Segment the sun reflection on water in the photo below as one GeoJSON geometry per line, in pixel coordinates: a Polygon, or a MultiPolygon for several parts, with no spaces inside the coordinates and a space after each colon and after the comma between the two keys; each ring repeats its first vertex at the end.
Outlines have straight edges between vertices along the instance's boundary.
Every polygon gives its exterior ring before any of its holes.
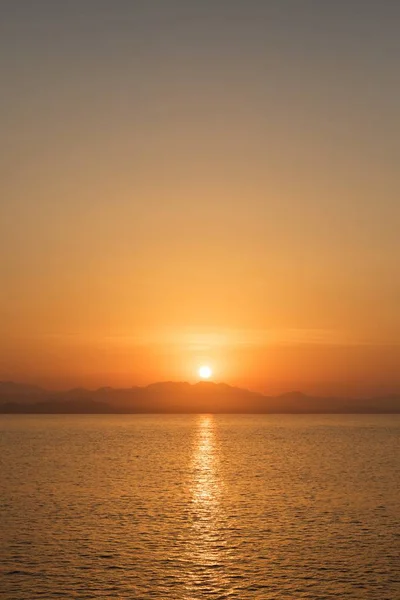
{"type": "Polygon", "coordinates": [[[203,415],[199,417],[198,432],[193,453],[193,474],[192,501],[199,511],[201,516],[208,520],[218,507],[218,501],[220,493],[220,481],[218,475],[218,460],[215,436],[215,423],[212,415],[203,415]]]}
{"type": "Polygon", "coordinates": [[[225,572],[226,560],[229,552],[224,531],[224,514],[222,497],[223,487],[217,435],[216,423],[213,415],[201,415],[198,419],[197,434],[194,441],[192,458],[191,473],[191,542],[189,548],[191,566],[190,577],[187,582],[188,598],[193,598],[195,590],[206,592],[226,591],[229,587],[225,572]]]}

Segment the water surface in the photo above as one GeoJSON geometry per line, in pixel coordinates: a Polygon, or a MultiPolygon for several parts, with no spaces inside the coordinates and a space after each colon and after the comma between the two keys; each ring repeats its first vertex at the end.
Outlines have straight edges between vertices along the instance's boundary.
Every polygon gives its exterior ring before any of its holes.
{"type": "Polygon", "coordinates": [[[400,526],[400,416],[300,416],[124,415],[67,416],[9,415],[1,418],[1,477],[2,497],[0,562],[3,570],[0,586],[0,597],[9,600],[71,598],[130,598],[170,600],[225,599],[325,599],[400,600],[400,526]]]}

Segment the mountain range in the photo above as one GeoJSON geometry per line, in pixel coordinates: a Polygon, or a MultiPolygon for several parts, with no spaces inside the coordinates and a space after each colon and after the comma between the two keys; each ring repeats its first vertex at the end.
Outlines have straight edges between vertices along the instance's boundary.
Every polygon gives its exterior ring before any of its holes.
{"type": "Polygon", "coordinates": [[[299,392],[291,392],[276,396],[269,396],[221,383],[203,382],[192,384],[185,382],[161,382],[142,387],[120,388],[103,387],[96,390],[80,388],[63,391],[49,391],[39,387],[9,382],[0,382],[0,414],[95,414],[164,413],[240,413],[263,414],[354,413],[379,414],[400,413],[400,396],[377,397],[368,399],[323,397],[310,396],[299,392]]]}

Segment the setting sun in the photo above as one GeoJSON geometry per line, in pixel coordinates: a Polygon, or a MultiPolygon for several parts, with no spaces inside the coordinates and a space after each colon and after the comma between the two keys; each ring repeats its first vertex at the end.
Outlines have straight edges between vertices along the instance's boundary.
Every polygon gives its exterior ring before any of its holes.
{"type": "Polygon", "coordinates": [[[199,368],[198,373],[201,379],[210,379],[212,375],[212,370],[209,366],[205,365],[204,365],[199,368]]]}

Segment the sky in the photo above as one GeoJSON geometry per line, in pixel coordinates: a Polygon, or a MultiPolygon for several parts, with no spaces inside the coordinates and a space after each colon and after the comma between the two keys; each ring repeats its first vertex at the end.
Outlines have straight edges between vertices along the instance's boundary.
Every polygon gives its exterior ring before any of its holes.
{"type": "Polygon", "coordinates": [[[211,365],[216,380],[274,393],[297,389],[314,393],[364,395],[400,392],[400,178],[400,110],[400,5],[392,0],[69,0],[2,0],[0,28],[0,378],[56,387],[145,384],[159,380],[195,380],[199,364],[211,365]]]}

